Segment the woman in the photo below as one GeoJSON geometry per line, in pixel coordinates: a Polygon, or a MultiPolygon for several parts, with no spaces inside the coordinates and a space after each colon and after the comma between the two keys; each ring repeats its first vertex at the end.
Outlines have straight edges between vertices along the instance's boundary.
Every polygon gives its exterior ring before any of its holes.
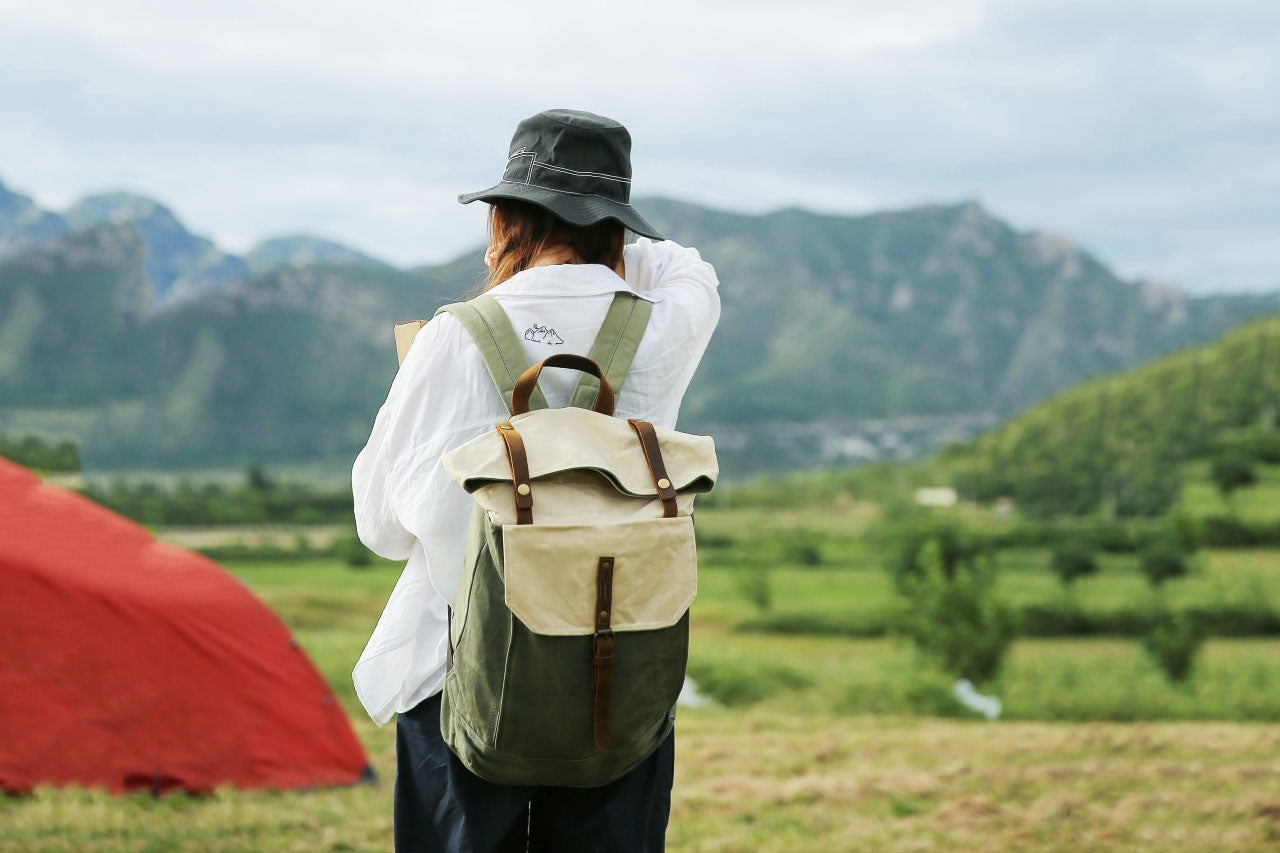
{"type": "MultiPolygon", "coordinates": [[[[440,456],[507,418],[509,413],[468,334],[451,314],[441,314],[423,327],[408,352],[353,469],[356,526],[361,540],[381,557],[408,561],[353,675],[358,697],[379,726],[398,713],[395,836],[397,851],[598,850],[661,850],[668,818],[674,751],[673,736],[632,772],[601,788],[536,788],[496,785],[468,772],[440,739],[440,695],[446,664],[448,607],[455,599],[473,498],[445,476],[440,456]]],[[[460,202],[490,202],[487,291],[508,315],[530,365],[560,351],[586,355],[616,291],[629,290],[654,303],[651,316],[616,402],[615,416],[640,418],[674,429],[680,403],[719,318],[718,279],[696,250],[665,240],[630,206],[630,134],[620,123],[588,112],[549,109],[519,123],[502,179],[492,188],[458,197],[460,202]],[[626,229],[642,236],[624,247],[626,229]]],[[[549,367],[538,381],[550,406],[566,406],[580,373],[549,367]]]]}

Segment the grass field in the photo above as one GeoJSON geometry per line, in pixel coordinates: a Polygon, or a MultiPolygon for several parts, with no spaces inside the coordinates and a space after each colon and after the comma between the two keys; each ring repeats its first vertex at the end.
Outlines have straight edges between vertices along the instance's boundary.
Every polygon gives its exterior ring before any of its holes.
{"type": "MultiPolygon", "coordinates": [[[[1265,850],[1280,847],[1280,726],[1255,722],[1045,722],[1052,718],[1245,717],[1280,720],[1280,640],[1214,640],[1188,686],[1171,688],[1130,640],[1020,640],[997,686],[1009,719],[993,723],[928,715],[956,711],[947,701],[947,680],[930,672],[892,640],[770,635],[732,630],[736,621],[753,613],[725,567],[708,566],[696,606],[691,671],[727,704],[682,709],[677,731],[677,776],[669,838],[671,849],[704,851],[985,850],[1265,850]]],[[[91,791],[42,789],[30,798],[0,800],[0,849],[7,851],[370,851],[390,849],[394,727],[375,728],[355,702],[349,674],[399,569],[383,562],[357,571],[330,560],[232,564],[232,568],[285,620],[339,694],[380,775],[379,784],[301,793],[218,792],[210,797],[112,797],[91,791]]],[[[890,601],[882,573],[796,566],[776,572],[776,607],[798,610],[878,607],[890,601]]],[[[1208,572],[1256,572],[1271,581],[1272,561],[1224,551],[1210,556],[1208,572]]],[[[1097,595],[1124,597],[1127,570],[1114,566],[1116,590],[1097,595]]],[[[1030,564],[1009,574],[1037,578],[1041,570],[1030,564]]]]}

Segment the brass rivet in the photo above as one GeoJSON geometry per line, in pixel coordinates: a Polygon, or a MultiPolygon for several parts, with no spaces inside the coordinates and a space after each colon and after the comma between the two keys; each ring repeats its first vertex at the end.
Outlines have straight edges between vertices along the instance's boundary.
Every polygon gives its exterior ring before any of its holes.
{"type": "Polygon", "coordinates": [[[665,477],[657,480],[657,486],[661,489],[666,489],[670,488],[671,484],[669,480],[665,477]]]}
{"type": "Polygon", "coordinates": [[[530,487],[527,483],[520,483],[517,487],[517,492],[521,495],[529,495],[531,490],[530,487]]]}
{"type": "Polygon", "coordinates": [[[606,611],[600,611],[599,616],[600,619],[603,620],[607,618],[608,614],[606,611]]]}
{"type": "Polygon", "coordinates": [[[508,430],[512,429],[512,425],[508,422],[503,422],[498,425],[500,429],[508,430]]]}

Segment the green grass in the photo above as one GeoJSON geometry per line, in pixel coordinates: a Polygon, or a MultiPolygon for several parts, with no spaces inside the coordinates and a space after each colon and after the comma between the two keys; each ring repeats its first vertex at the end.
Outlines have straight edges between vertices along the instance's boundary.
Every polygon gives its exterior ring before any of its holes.
{"type": "MultiPolygon", "coordinates": [[[[703,560],[699,575],[699,596],[694,613],[710,622],[788,632],[875,634],[885,625],[898,601],[889,573],[876,561],[845,566],[834,564],[814,568],[781,562],[768,572],[772,602],[767,612],[760,612],[740,589],[734,575],[745,570],[731,566],[726,558],[713,553],[703,560]]],[[[1273,549],[1204,551],[1192,558],[1192,575],[1168,583],[1161,596],[1173,608],[1280,606],[1280,555],[1273,549]]],[[[1136,555],[1101,554],[1099,575],[1077,581],[1073,599],[1087,611],[1104,614],[1152,605],[1157,597],[1144,577],[1138,573],[1136,555]]],[[[1048,549],[1011,549],[998,554],[999,577],[996,594],[1013,606],[1061,606],[1069,599],[1051,568],[1048,549]]]]}
{"type": "MultiPolygon", "coordinates": [[[[1171,685],[1134,640],[1093,638],[1085,639],[1026,639],[1016,642],[999,678],[986,690],[1002,697],[1005,718],[1025,720],[1174,720],[1179,719],[1280,721],[1280,640],[1222,639],[1207,642],[1189,680],[1183,685],[1171,685]]],[[[788,716],[819,712],[833,714],[925,714],[961,717],[974,716],[950,698],[950,679],[937,672],[896,640],[739,634],[707,629],[697,632],[689,670],[695,678],[707,672],[716,678],[705,692],[733,706],[757,705],[788,716]]]]}
{"type": "MultiPolygon", "coordinates": [[[[1260,849],[1280,837],[1280,733],[1249,723],[1134,724],[948,720],[918,714],[965,716],[949,699],[949,683],[891,640],[740,633],[724,620],[742,611],[724,569],[707,572],[695,610],[691,670],[732,703],[679,712],[677,775],[668,845],[674,850],[829,851],[851,849],[1165,849],[1260,849]]],[[[385,562],[359,571],[328,561],[236,563],[232,569],[281,614],[339,695],[380,776],[379,784],[289,793],[219,791],[208,797],[115,797],[92,791],[41,789],[31,798],[0,799],[0,851],[374,851],[390,849],[394,726],[376,728],[355,702],[349,673],[399,572],[385,562]]],[[[997,687],[1010,718],[1059,720],[1202,716],[1280,719],[1280,641],[1211,641],[1187,688],[1168,687],[1131,641],[1023,641],[1017,644],[997,687]]],[[[854,573],[845,587],[832,586],[840,572],[797,568],[784,576],[777,592],[780,605],[818,610],[860,605],[873,573],[854,573]]]]}

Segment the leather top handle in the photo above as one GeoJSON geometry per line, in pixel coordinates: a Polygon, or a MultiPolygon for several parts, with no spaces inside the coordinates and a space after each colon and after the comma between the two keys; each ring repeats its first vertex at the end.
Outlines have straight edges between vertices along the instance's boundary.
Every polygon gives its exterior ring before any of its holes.
{"type": "Polygon", "coordinates": [[[596,376],[599,380],[599,386],[591,410],[608,415],[613,415],[615,404],[614,394],[599,365],[588,357],[570,353],[559,353],[550,356],[526,369],[515,382],[511,398],[511,412],[513,416],[529,411],[529,400],[543,366],[573,368],[596,376]]]}

